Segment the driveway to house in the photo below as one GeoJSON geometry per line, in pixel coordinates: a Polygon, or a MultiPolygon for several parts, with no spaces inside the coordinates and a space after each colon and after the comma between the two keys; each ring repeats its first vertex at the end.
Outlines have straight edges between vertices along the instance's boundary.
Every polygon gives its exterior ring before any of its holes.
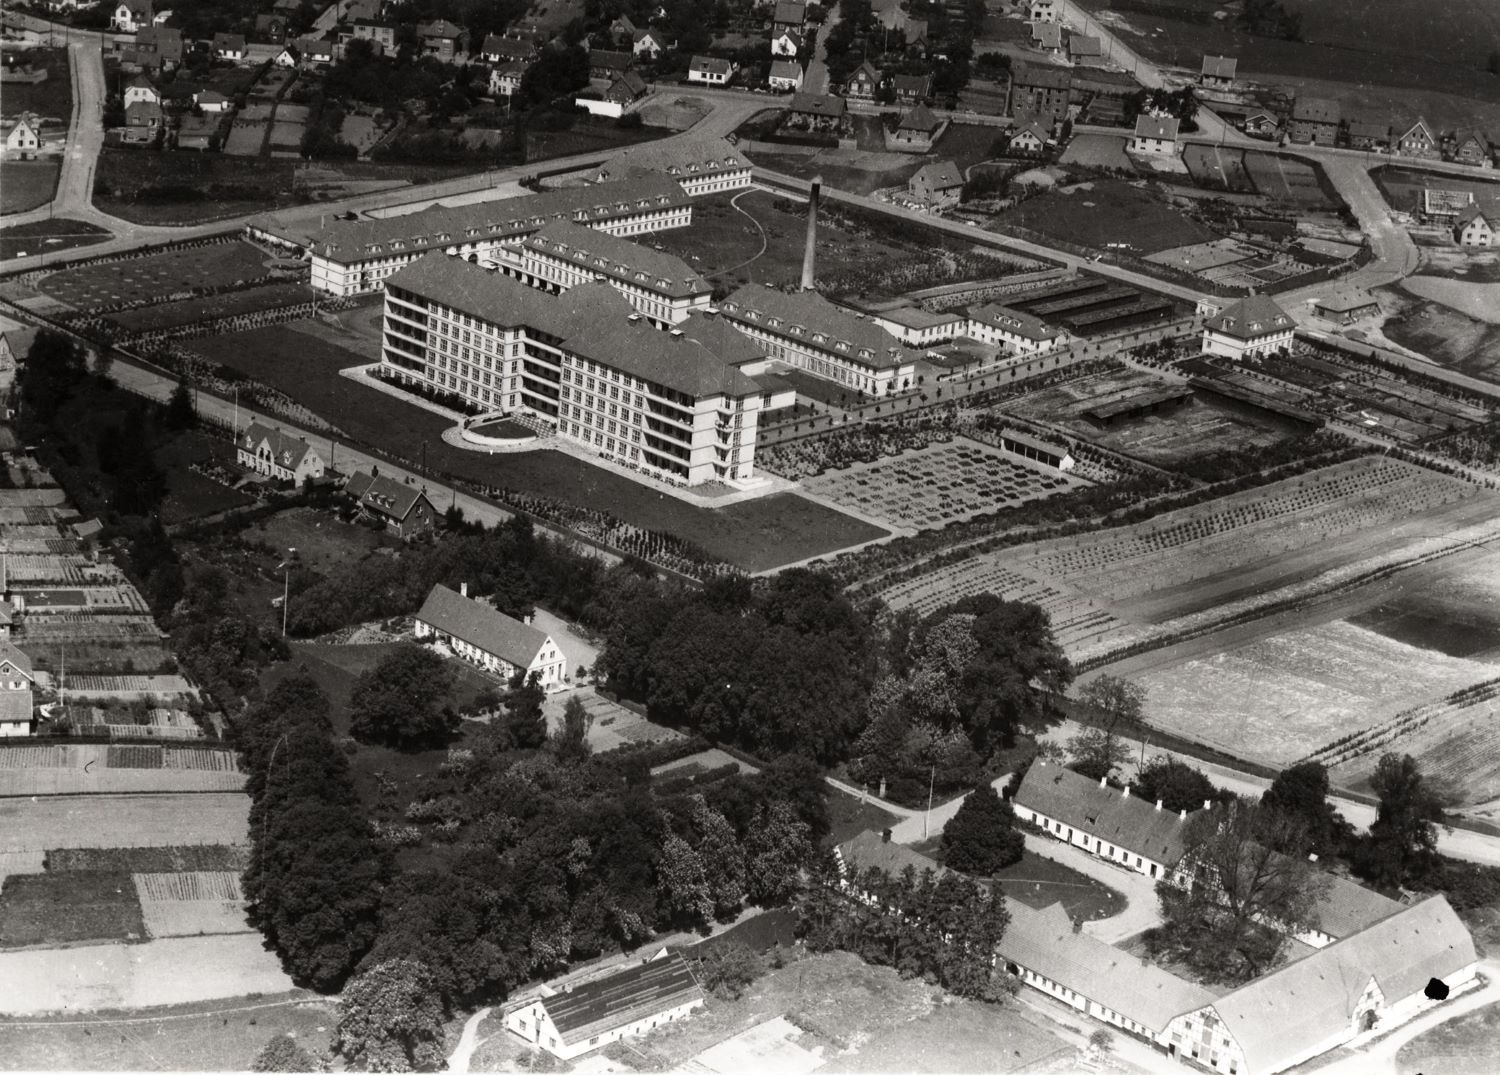
{"type": "Polygon", "coordinates": [[[66,145],[55,195],[51,203],[26,212],[6,215],[0,222],[7,226],[58,217],[78,219],[109,227],[114,221],[93,208],[91,200],[96,162],[104,140],[103,117],[105,82],[100,49],[93,43],[76,41],[67,45],[72,85],[72,108],[66,145]]]}
{"type": "Polygon", "coordinates": [[[1146,876],[1104,860],[1077,847],[1046,836],[1025,833],[1025,844],[1028,852],[1048,858],[1067,866],[1123,894],[1127,905],[1121,913],[1108,918],[1085,922],[1083,930],[1098,939],[1112,944],[1160,924],[1159,904],[1155,888],[1156,882],[1146,876]]]}

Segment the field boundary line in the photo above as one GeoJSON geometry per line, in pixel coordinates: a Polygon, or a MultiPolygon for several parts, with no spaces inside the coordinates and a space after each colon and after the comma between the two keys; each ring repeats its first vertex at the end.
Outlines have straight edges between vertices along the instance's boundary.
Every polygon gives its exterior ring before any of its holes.
{"type": "Polygon", "coordinates": [[[114,1019],[108,1018],[61,1020],[29,1020],[23,1021],[0,1018],[0,1029],[9,1028],[37,1029],[52,1027],[137,1024],[153,1023],[173,1019],[186,1019],[217,1016],[284,1006],[334,1002],[336,998],[310,994],[300,997],[293,997],[258,1004],[208,1009],[198,1012],[169,1013],[152,1016],[131,1016],[114,1019]]]}

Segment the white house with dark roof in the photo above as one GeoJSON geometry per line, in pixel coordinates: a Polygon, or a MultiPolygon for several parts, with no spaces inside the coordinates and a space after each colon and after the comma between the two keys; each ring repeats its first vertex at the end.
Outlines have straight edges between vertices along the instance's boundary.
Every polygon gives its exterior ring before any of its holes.
{"type": "Polygon", "coordinates": [[[912,195],[931,207],[946,207],[957,203],[961,197],[964,184],[963,174],[952,160],[938,160],[924,165],[908,179],[908,190],[912,195]]]}
{"type": "Polygon", "coordinates": [[[125,89],[123,97],[123,106],[128,109],[132,104],[140,103],[161,104],[161,94],[152,81],[143,74],[138,74],[127,83],[125,89]]]}
{"type": "Polygon", "coordinates": [[[1179,150],[1178,138],[1180,123],[1176,117],[1142,114],[1137,117],[1133,133],[1127,144],[1127,151],[1132,153],[1162,156],[1175,156],[1179,150]]]}
{"type": "Polygon", "coordinates": [[[872,314],[872,320],[896,338],[909,346],[920,348],[933,346],[950,341],[963,333],[967,323],[966,318],[959,314],[947,311],[933,312],[918,306],[902,306],[872,314]]]}
{"type": "Polygon", "coordinates": [[[418,533],[431,530],[435,526],[439,514],[426,494],[424,487],[408,482],[397,481],[389,476],[366,471],[356,471],[345,484],[344,491],[354,502],[361,515],[379,520],[404,540],[418,533]]]}
{"type": "Polygon", "coordinates": [[[434,586],[416,617],[413,631],[419,640],[433,638],[446,644],[460,657],[507,679],[521,672],[529,679],[534,673],[543,688],[560,688],[567,679],[566,660],[557,644],[544,632],[500,612],[490,606],[440,584],[434,586]]]}
{"type": "Polygon", "coordinates": [[[7,639],[0,639],[0,737],[17,737],[30,735],[33,712],[33,690],[35,679],[32,663],[28,656],[7,639]]]}
{"type": "Polygon", "coordinates": [[[723,58],[701,55],[695,55],[691,58],[688,73],[688,82],[720,86],[727,85],[733,76],[737,66],[731,61],[723,58]]]}
{"type": "Polygon", "coordinates": [[[35,155],[43,145],[41,134],[41,121],[30,112],[21,114],[5,133],[4,140],[4,148],[5,156],[10,159],[27,159],[35,155]]]}
{"type": "Polygon", "coordinates": [[[526,283],[558,291],[602,279],[621,293],[642,314],[663,328],[685,321],[691,312],[709,307],[713,285],[676,256],[562,220],[548,225],[524,241],[517,275],[526,283]]]}
{"type": "Polygon", "coordinates": [[[800,64],[793,60],[780,59],[774,61],[771,65],[768,76],[768,84],[771,89],[784,92],[800,90],[803,83],[804,73],[800,64]]]}
{"type": "Polygon", "coordinates": [[[326,465],[318,450],[300,438],[256,421],[251,423],[248,429],[237,439],[237,460],[240,465],[256,473],[281,481],[290,481],[300,486],[305,480],[324,477],[326,465]]]}
{"type": "Polygon", "coordinates": [[[1471,204],[1460,211],[1454,226],[1454,238],[1459,245],[1467,247],[1489,247],[1496,244],[1496,225],[1478,204],[1471,204]]]}
{"type": "Polygon", "coordinates": [[[705,1003],[705,996],[688,963],[679,954],[663,949],[653,958],[631,968],[588,981],[566,986],[561,992],[544,986],[544,995],[506,1010],[503,1024],[512,1034],[563,1060],[571,1060],[616,1041],[645,1035],[658,1027],[686,1018],[705,1003]]]}
{"type": "Polygon", "coordinates": [[[1290,349],[1293,343],[1296,323],[1271,297],[1252,294],[1204,321],[1201,352],[1236,359],[1290,349]]]}
{"type": "Polygon", "coordinates": [[[661,31],[649,27],[642,29],[635,30],[632,35],[632,51],[637,56],[643,56],[649,60],[653,60],[670,46],[661,31]]]}
{"type": "Polygon", "coordinates": [[[144,28],[153,25],[154,11],[152,0],[122,0],[115,7],[110,21],[112,29],[126,33],[135,33],[144,28]]]}
{"type": "Polygon", "coordinates": [[[804,43],[800,30],[785,29],[773,34],[770,43],[770,52],[773,57],[782,57],[795,58],[801,53],[804,43]]]}

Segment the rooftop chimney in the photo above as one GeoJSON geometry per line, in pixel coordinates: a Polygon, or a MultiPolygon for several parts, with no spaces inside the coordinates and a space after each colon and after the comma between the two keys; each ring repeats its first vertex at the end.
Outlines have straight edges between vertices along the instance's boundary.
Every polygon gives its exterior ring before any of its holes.
{"type": "Polygon", "coordinates": [[[1205,799],[1203,803],[1203,809],[1207,810],[1211,809],[1212,805],[1211,800],[1205,799]]]}
{"type": "Polygon", "coordinates": [[[1122,794],[1122,798],[1130,798],[1130,789],[1129,785],[1126,785],[1123,790],[1122,794]]]}
{"type": "Polygon", "coordinates": [[[882,830],[882,843],[890,843],[892,836],[892,830],[888,828],[882,830]]]}
{"type": "Polygon", "coordinates": [[[1318,854],[1315,852],[1310,852],[1308,855],[1308,861],[1312,863],[1316,863],[1319,858],[1318,854]]]}
{"type": "Polygon", "coordinates": [[[1185,820],[1186,816],[1186,808],[1180,810],[1179,814],[1181,820],[1185,820]]]}
{"type": "Polygon", "coordinates": [[[1102,788],[1106,786],[1106,776],[1101,776],[1098,786],[1102,788]]]}
{"type": "Polygon", "coordinates": [[[817,219],[821,187],[821,174],[813,177],[808,202],[806,235],[801,277],[801,289],[807,291],[814,290],[815,266],[815,250],[817,219]]]}
{"type": "Polygon", "coordinates": [[[1161,799],[1157,799],[1155,805],[1156,811],[1160,812],[1163,807],[1163,802],[1161,799]]]}
{"type": "Polygon", "coordinates": [[[460,585],[460,593],[462,597],[467,598],[469,595],[467,582],[462,582],[460,585]]]}

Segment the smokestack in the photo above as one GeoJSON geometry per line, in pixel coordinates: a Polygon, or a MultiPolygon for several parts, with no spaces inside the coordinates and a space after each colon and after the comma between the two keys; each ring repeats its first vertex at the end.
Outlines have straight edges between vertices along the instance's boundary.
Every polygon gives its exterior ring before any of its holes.
{"type": "Polygon", "coordinates": [[[1159,812],[1163,809],[1163,800],[1157,799],[1155,805],[1155,810],[1159,812]]]}
{"type": "Polygon", "coordinates": [[[469,596],[468,588],[468,583],[466,582],[461,582],[460,591],[461,596],[465,598],[469,596]]]}
{"type": "Polygon", "coordinates": [[[806,291],[814,290],[816,228],[821,186],[821,174],[813,177],[808,203],[806,236],[801,278],[801,290],[806,291]]]}
{"type": "Polygon", "coordinates": [[[1206,810],[1210,810],[1212,806],[1211,800],[1205,799],[1202,807],[1206,810]]]}
{"type": "Polygon", "coordinates": [[[1130,789],[1129,785],[1126,785],[1123,790],[1122,794],[1122,798],[1130,798],[1130,789]]]}

